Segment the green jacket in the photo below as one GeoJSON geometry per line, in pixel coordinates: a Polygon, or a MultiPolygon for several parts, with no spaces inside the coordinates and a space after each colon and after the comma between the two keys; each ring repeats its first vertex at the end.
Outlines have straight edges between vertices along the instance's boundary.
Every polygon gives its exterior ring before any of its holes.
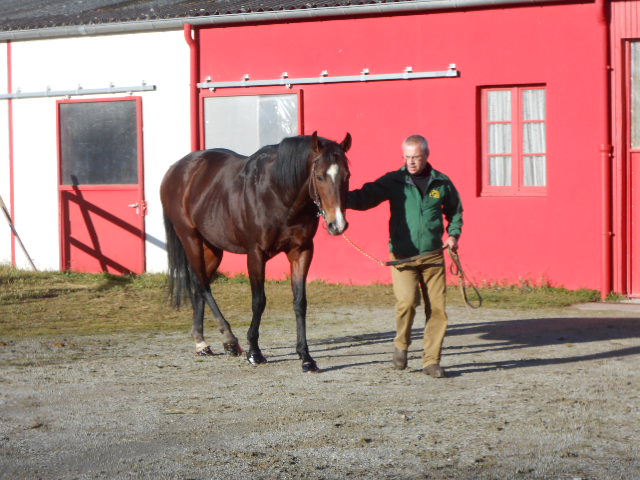
{"type": "Polygon", "coordinates": [[[366,183],[361,189],[350,191],[348,195],[347,208],[358,210],[367,210],[376,206],[387,199],[390,203],[390,220],[389,224],[390,242],[390,251],[398,258],[405,258],[441,248],[443,244],[442,238],[444,231],[443,215],[448,223],[447,233],[451,236],[459,238],[463,222],[462,216],[463,210],[460,197],[454,185],[447,176],[433,169],[424,198],[419,189],[413,182],[410,174],[403,168],[386,174],[373,182],[366,183]]]}

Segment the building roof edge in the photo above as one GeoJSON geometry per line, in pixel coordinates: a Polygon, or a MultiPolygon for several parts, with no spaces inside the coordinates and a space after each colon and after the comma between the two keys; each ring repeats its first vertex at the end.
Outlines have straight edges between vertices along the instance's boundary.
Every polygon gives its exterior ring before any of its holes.
{"type": "Polygon", "coordinates": [[[438,10],[536,5],[559,3],[585,3],[585,1],[549,0],[415,0],[384,3],[374,3],[327,7],[221,14],[205,16],[179,17],[175,18],[92,24],[86,24],[7,31],[0,31],[0,41],[19,41],[132,33],[139,33],[182,29],[185,24],[202,26],[207,25],[226,25],[308,19],[396,13],[406,13],[438,10]]]}

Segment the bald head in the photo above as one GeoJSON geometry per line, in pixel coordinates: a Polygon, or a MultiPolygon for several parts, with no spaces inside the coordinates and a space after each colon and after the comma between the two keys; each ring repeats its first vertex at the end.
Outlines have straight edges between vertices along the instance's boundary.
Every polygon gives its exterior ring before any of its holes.
{"type": "Polygon", "coordinates": [[[420,174],[426,167],[429,154],[429,149],[427,139],[420,135],[410,135],[403,143],[402,147],[404,160],[405,159],[407,171],[412,175],[420,174]]]}
{"type": "Polygon", "coordinates": [[[403,143],[403,147],[409,145],[416,145],[420,146],[421,150],[428,155],[429,153],[429,147],[427,139],[424,136],[415,134],[407,137],[403,143]]]}

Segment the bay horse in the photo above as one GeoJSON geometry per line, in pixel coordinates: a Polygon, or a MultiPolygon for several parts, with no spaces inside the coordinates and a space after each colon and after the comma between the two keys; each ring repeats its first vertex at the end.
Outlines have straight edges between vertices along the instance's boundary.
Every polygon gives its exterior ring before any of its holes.
{"type": "Polygon", "coordinates": [[[160,189],[167,240],[169,291],[174,307],[180,308],[183,297],[187,293],[193,306],[193,326],[191,334],[196,343],[196,355],[214,355],[204,336],[204,314],[206,302],[218,321],[225,352],[233,356],[241,355],[242,349],[213,297],[210,284],[221,262],[224,251],[247,255],[247,265],[252,297],[252,319],[247,335],[249,347],[247,358],[252,365],[266,363],[258,344],[261,317],[266,306],[265,284],[265,263],[279,253],[284,251],[290,263],[290,273],[297,330],[296,350],[302,361],[302,371],[318,371],[318,366],[309,353],[306,335],[306,280],[314,250],[313,240],[322,215],[331,235],[340,235],[348,226],[345,213],[350,174],[346,154],[352,142],[349,132],[340,144],[314,134],[287,138],[278,144],[266,146],[247,157],[226,149],[211,149],[191,153],[172,165],[163,178],[160,189]]]}

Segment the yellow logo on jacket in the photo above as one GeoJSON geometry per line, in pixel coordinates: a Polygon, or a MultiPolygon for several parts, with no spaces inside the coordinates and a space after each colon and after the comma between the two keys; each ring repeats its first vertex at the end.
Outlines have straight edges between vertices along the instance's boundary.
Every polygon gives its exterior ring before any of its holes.
{"type": "Polygon", "coordinates": [[[440,191],[435,189],[429,192],[429,197],[432,198],[440,198],[441,196],[440,191]]]}

